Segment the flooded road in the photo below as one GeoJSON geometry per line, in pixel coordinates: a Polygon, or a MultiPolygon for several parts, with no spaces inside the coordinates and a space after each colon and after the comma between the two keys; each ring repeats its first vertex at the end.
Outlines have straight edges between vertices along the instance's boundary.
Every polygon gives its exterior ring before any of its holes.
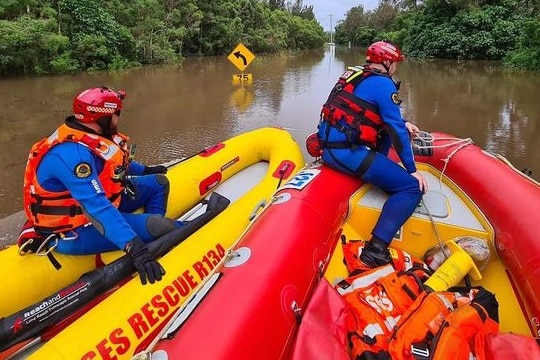
{"type": "MultiPolygon", "coordinates": [[[[191,155],[205,147],[243,132],[263,126],[282,126],[288,129],[302,146],[306,136],[315,130],[321,106],[338,77],[348,65],[362,64],[362,51],[345,48],[327,48],[288,56],[258,56],[244,72],[254,75],[252,84],[233,84],[232,75],[240,73],[225,57],[191,58],[176,66],[135,69],[112,73],[79,74],[74,76],[4,79],[0,83],[0,219],[21,210],[22,181],[27,154],[32,144],[53,132],[70,113],[73,96],[86,87],[104,85],[126,89],[127,95],[119,128],[138,145],[136,159],[147,164],[155,164],[191,155]]],[[[528,168],[533,170],[533,177],[540,178],[540,151],[536,145],[540,135],[540,104],[536,94],[540,84],[540,73],[507,73],[495,63],[443,61],[420,62],[409,60],[399,66],[396,78],[402,81],[401,92],[403,115],[426,131],[442,131],[461,137],[470,137],[477,145],[506,157],[519,169],[528,168]]]]}

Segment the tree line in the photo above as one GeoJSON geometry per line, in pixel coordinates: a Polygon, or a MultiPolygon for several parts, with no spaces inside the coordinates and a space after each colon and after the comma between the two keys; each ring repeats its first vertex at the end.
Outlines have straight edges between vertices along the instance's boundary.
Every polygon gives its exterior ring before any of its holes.
{"type": "MultiPolygon", "coordinates": [[[[228,53],[240,41],[257,53],[272,53],[288,50],[299,50],[320,47],[328,37],[314,15],[313,6],[304,6],[302,0],[92,0],[0,0],[0,75],[73,73],[83,71],[115,69],[144,65],[176,63],[186,56],[224,55],[228,53]]],[[[501,60],[509,68],[540,70],[540,0],[380,0],[377,9],[365,11],[362,5],[351,8],[335,29],[335,43],[365,46],[376,40],[388,39],[400,45],[408,57],[477,60],[501,60]]]]}
{"type": "Polygon", "coordinates": [[[298,50],[321,47],[325,40],[324,30],[315,18],[312,6],[304,6],[301,0],[290,1],[276,0],[135,0],[131,1],[107,0],[0,0],[0,75],[72,73],[89,70],[116,69],[144,65],[175,63],[187,56],[198,55],[219,55],[229,53],[239,41],[258,53],[268,53],[291,49],[298,50]]]}
{"type": "Polygon", "coordinates": [[[434,58],[468,60],[502,60],[505,66],[517,69],[540,70],[540,0],[424,0],[381,0],[378,7],[374,10],[365,11],[361,5],[350,9],[347,13],[345,19],[336,26],[335,39],[337,43],[346,44],[350,41],[354,45],[365,46],[376,40],[387,39],[401,45],[407,56],[418,58],[434,58]]]}

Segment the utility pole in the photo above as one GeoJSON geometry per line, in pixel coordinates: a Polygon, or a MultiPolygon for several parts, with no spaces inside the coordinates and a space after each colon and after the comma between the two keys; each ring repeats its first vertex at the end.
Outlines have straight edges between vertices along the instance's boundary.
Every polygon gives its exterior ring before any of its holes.
{"type": "Polygon", "coordinates": [[[333,14],[328,14],[330,18],[330,44],[333,44],[333,25],[332,18],[333,14]]]}

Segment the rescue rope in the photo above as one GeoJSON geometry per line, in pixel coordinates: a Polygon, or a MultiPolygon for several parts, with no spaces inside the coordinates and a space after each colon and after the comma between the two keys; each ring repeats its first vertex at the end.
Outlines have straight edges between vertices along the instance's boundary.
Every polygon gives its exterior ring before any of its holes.
{"type": "Polygon", "coordinates": [[[438,137],[437,140],[447,140],[451,142],[445,144],[437,145],[433,145],[435,138],[430,132],[423,131],[419,131],[414,137],[414,139],[418,139],[431,144],[431,145],[424,146],[415,144],[414,146],[418,148],[441,148],[453,146],[457,144],[465,144],[460,147],[462,147],[473,143],[472,139],[470,138],[443,137],[438,137]]]}
{"type": "MultiPolygon", "coordinates": [[[[457,146],[445,159],[440,159],[445,163],[439,177],[439,186],[442,191],[443,188],[442,183],[442,179],[449,162],[456,153],[460,150],[473,143],[472,138],[465,138],[445,137],[437,138],[437,140],[445,140],[450,142],[439,145],[434,145],[435,138],[431,133],[424,131],[420,131],[413,137],[424,143],[428,143],[430,145],[422,145],[412,142],[413,146],[418,149],[426,149],[443,148],[457,146]]],[[[449,257],[445,250],[445,246],[439,233],[434,219],[423,197],[421,201],[425,209],[436,237],[439,246],[446,261],[449,257]]],[[[470,280],[467,274],[465,280],[467,286],[470,287],[470,280]]]]}
{"type": "Polygon", "coordinates": [[[431,133],[423,131],[419,131],[419,133],[415,135],[414,139],[417,139],[421,141],[430,144],[428,145],[420,145],[413,142],[413,146],[418,149],[426,149],[443,148],[457,146],[453,151],[449,153],[447,157],[440,160],[444,162],[439,179],[439,184],[441,190],[442,188],[442,179],[447,167],[449,162],[456,153],[467,146],[474,143],[471,138],[465,138],[445,137],[437,138],[437,141],[442,140],[450,141],[447,143],[438,145],[434,145],[435,137],[431,133]]]}
{"type": "Polygon", "coordinates": [[[295,131],[300,132],[311,133],[315,131],[312,129],[304,129],[289,127],[282,126],[278,126],[279,129],[281,129],[289,131],[295,131]]]}
{"type": "MultiPolygon", "coordinates": [[[[442,179],[449,162],[458,151],[473,143],[472,138],[465,138],[445,137],[437,138],[437,140],[444,140],[449,141],[448,143],[439,145],[434,145],[435,138],[431,133],[420,131],[414,138],[430,144],[431,145],[420,145],[413,142],[413,146],[419,149],[441,148],[457,146],[454,150],[447,155],[444,159],[440,159],[445,163],[440,173],[439,180],[439,185],[441,190],[443,189],[442,184],[442,179]]],[[[438,247],[446,260],[450,257],[445,250],[447,245],[444,245],[437,228],[436,223],[432,215],[427,206],[426,202],[422,198],[421,202],[426,210],[427,214],[436,237],[439,244],[426,251],[426,253],[438,247]]],[[[467,287],[471,287],[470,277],[466,274],[464,278],[467,287]]],[[[486,262],[485,260],[482,265],[482,269],[483,271],[489,262],[489,256],[486,262]]],[[[527,176],[524,173],[523,176],[527,176]]]]}
{"type": "Polygon", "coordinates": [[[439,248],[441,249],[443,254],[445,258],[446,261],[449,257],[444,249],[445,249],[445,246],[439,233],[437,228],[436,223],[432,215],[427,206],[427,204],[422,197],[421,201],[424,207],[425,208],[432,227],[434,231],[438,243],[439,248]]]}
{"type": "MultiPolygon", "coordinates": [[[[422,197],[422,203],[427,213],[439,245],[438,246],[443,255],[445,259],[445,261],[449,259],[450,256],[447,254],[446,249],[447,249],[446,245],[444,245],[440,235],[437,229],[436,223],[432,215],[427,206],[426,202],[425,202],[422,197]]],[[[465,274],[463,279],[464,279],[466,287],[469,289],[473,288],[472,287],[470,276],[467,274],[465,274]]],[[[487,262],[486,261],[485,266],[487,266],[487,262]]]]}
{"type": "Polygon", "coordinates": [[[523,177],[530,181],[537,186],[540,186],[540,182],[539,182],[518,169],[514,167],[514,166],[510,161],[500,154],[492,154],[493,156],[508,166],[514,171],[523,177]]]}
{"type": "MultiPolygon", "coordinates": [[[[437,140],[446,140],[451,142],[439,145],[433,145],[435,138],[431,133],[423,131],[419,131],[419,133],[413,138],[429,144],[431,145],[421,145],[413,142],[413,147],[420,149],[427,149],[448,147],[460,145],[455,149],[445,158],[440,160],[444,161],[444,166],[441,172],[441,176],[439,180],[441,181],[449,161],[458,151],[473,143],[472,138],[465,138],[445,137],[437,138],[437,140]]],[[[519,175],[531,182],[535,185],[540,187],[540,182],[536,180],[523,171],[518,169],[507,159],[502,154],[487,152],[492,156],[502,162],[519,175]]]]}

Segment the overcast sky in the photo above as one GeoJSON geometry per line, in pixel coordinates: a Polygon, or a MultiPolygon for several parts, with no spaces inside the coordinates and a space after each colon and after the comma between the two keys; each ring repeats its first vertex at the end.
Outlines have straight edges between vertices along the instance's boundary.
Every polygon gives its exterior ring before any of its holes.
{"type": "Polygon", "coordinates": [[[343,20],[347,11],[356,6],[360,5],[364,6],[364,10],[372,10],[376,8],[378,4],[378,0],[304,0],[302,5],[307,6],[313,5],[313,10],[318,21],[327,31],[330,29],[330,14],[332,14],[332,23],[334,27],[339,20],[343,20]]]}

